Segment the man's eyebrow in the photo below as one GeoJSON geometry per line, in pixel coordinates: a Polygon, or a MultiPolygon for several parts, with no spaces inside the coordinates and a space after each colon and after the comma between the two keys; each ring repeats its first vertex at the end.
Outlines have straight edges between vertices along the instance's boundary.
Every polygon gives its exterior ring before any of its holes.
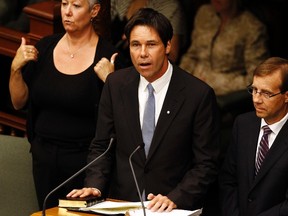
{"type": "MultiPolygon", "coordinates": [[[[154,40],[149,40],[145,41],[145,43],[157,43],[160,41],[154,40]]],[[[140,43],[140,41],[138,40],[131,40],[131,44],[133,42],[140,43]]]]}
{"type": "Polygon", "coordinates": [[[159,41],[155,40],[149,40],[146,42],[151,42],[156,43],[159,41]]]}

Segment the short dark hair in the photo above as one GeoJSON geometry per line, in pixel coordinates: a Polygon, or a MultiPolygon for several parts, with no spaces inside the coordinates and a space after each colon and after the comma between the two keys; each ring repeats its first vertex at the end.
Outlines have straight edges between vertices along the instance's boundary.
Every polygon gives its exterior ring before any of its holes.
{"type": "Polygon", "coordinates": [[[254,72],[253,76],[257,76],[261,77],[267,75],[280,71],[282,78],[282,85],[280,86],[280,90],[283,92],[288,91],[288,60],[278,57],[271,57],[266,60],[259,65],[258,66],[254,71],[254,72]]]}
{"type": "Polygon", "coordinates": [[[124,32],[129,43],[130,41],[130,34],[134,27],[140,25],[147,26],[151,27],[156,30],[159,35],[159,36],[165,47],[167,46],[168,41],[171,41],[173,34],[173,29],[171,24],[169,20],[162,14],[158,12],[151,8],[141,8],[131,17],[125,27],[124,32]]]}

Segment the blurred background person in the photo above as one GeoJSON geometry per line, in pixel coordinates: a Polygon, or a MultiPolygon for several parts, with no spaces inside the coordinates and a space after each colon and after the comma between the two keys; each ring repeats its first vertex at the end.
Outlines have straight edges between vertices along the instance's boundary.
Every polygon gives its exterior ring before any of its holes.
{"type": "Polygon", "coordinates": [[[139,9],[144,7],[151,8],[161,13],[168,18],[171,23],[173,27],[172,49],[169,55],[170,60],[175,63],[178,61],[180,54],[181,49],[184,44],[184,40],[186,29],[185,21],[182,8],[178,1],[179,0],[111,0],[111,19],[112,27],[111,29],[112,41],[118,49],[123,50],[130,62],[129,48],[128,44],[124,35],[124,28],[127,22],[134,13],[139,9]]]}
{"type": "Polygon", "coordinates": [[[23,10],[23,8],[28,5],[30,5],[36,3],[46,1],[44,0],[23,0],[19,1],[15,0],[0,0],[0,25],[19,31],[24,32],[29,32],[30,26],[29,27],[30,21],[28,16],[23,10]]]}
{"type": "Polygon", "coordinates": [[[253,71],[259,63],[265,60],[269,55],[267,47],[267,37],[266,27],[250,12],[244,9],[241,0],[211,0],[211,4],[205,4],[200,7],[195,17],[194,28],[191,35],[191,44],[186,53],[182,57],[180,63],[180,67],[186,70],[206,82],[214,89],[217,96],[226,94],[240,90],[244,90],[249,83],[251,83],[253,71]]]}
{"type": "Polygon", "coordinates": [[[17,1],[15,0],[0,0],[0,25],[2,25],[6,23],[10,20],[14,13],[12,13],[16,7],[17,1]]]}
{"type": "MultiPolygon", "coordinates": [[[[22,37],[22,42],[11,65],[10,81],[9,86],[13,105],[17,110],[28,106],[28,123],[27,130],[30,143],[33,161],[33,175],[40,209],[42,208],[44,199],[49,192],[85,165],[90,143],[95,134],[98,105],[103,85],[107,75],[114,70],[114,60],[116,68],[121,68],[120,59],[115,59],[117,50],[108,42],[96,33],[92,23],[100,11],[101,6],[99,0],[62,0],[61,10],[62,22],[66,32],[45,37],[34,46],[26,44],[26,40],[22,37]]],[[[64,188],[60,190],[48,199],[47,207],[57,206],[59,197],[64,197],[73,187],[82,187],[84,174],[79,176],[64,188]]]]}

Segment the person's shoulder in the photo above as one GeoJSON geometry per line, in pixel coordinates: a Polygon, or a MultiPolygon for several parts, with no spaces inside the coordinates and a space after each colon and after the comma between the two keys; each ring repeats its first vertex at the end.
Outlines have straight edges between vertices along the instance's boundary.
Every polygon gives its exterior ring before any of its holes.
{"type": "Polygon", "coordinates": [[[108,80],[109,78],[109,82],[121,82],[119,83],[125,82],[129,82],[129,80],[136,78],[134,77],[139,77],[139,73],[136,70],[134,66],[129,66],[131,67],[127,67],[119,69],[114,72],[110,74],[109,75],[108,80]]]}
{"type": "Polygon", "coordinates": [[[240,18],[242,22],[248,25],[253,26],[253,28],[260,27],[264,27],[265,25],[259,20],[261,19],[257,19],[259,18],[255,16],[252,12],[248,10],[244,10],[239,16],[239,20],[240,18]]]}
{"type": "Polygon", "coordinates": [[[139,75],[139,74],[136,70],[134,66],[131,66],[127,67],[117,70],[114,72],[115,76],[123,77],[125,78],[130,76],[134,76],[135,74],[139,75]]]}
{"type": "Polygon", "coordinates": [[[112,44],[112,42],[102,36],[99,36],[98,46],[100,45],[102,47],[114,50],[116,50],[115,46],[112,44]]]}
{"type": "Polygon", "coordinates": [[[196,13],[195,19],[196,23],[200,23],[198,24],[203,25],[205,24],[206,27],[208,23],[210,27],[211,21],[212,23],[214,19],[215,20],[216,16],[217,18],[218,16],[214,8],[211,4],[202,4],[198,9],[196,13]]]}
{"type": "Polygon", "coordinates": [[[246,112],[238,115],[235,120],[235,122],[241,123],[245,123],[246,124],[247,122],[251,122],[255,121],[260,120],[259,116],[258,118],[255,111],[249,111],[251,112],[246,112]]]}
{"type": "Polygon", "coordinates": [[[62,38],[64,34],[62,33],[58,33],[60,34],[56,34],[45,36],[44,37],[40,39],[38,43],[49,43],[57,41],[57,42],[62,38]]]}
{"type": "Polygon", "coordinates": [[[58,43],[58,41],[62,38],[64,34],[62,33],[58,33],[60,34],[55,34],[46,36],[42,38],[37,42],[36,47],[48,47],[53,44],[58,43]]]}
{"type": "MultiPolygon", "coordinates": [[[[110,59],[111,55],[117,52],[121,54],[119,50],[108,40],[101,36],[99,36],[99,40],[97,46],[97,54],[99,58],[105,57],[109,59],[110,59]]],[[[119,57],[118,55],[117,59],[119,57]]]]}

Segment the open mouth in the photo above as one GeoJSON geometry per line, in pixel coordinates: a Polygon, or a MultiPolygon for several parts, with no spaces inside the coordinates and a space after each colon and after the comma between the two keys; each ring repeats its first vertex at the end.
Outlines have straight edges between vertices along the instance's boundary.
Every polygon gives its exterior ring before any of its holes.
{"type": "Polygon", "coordinates": [[[138,65],[145,67],[146,66],[150,66],[152,64],[150,63],[141,63],[138,65]]]}

